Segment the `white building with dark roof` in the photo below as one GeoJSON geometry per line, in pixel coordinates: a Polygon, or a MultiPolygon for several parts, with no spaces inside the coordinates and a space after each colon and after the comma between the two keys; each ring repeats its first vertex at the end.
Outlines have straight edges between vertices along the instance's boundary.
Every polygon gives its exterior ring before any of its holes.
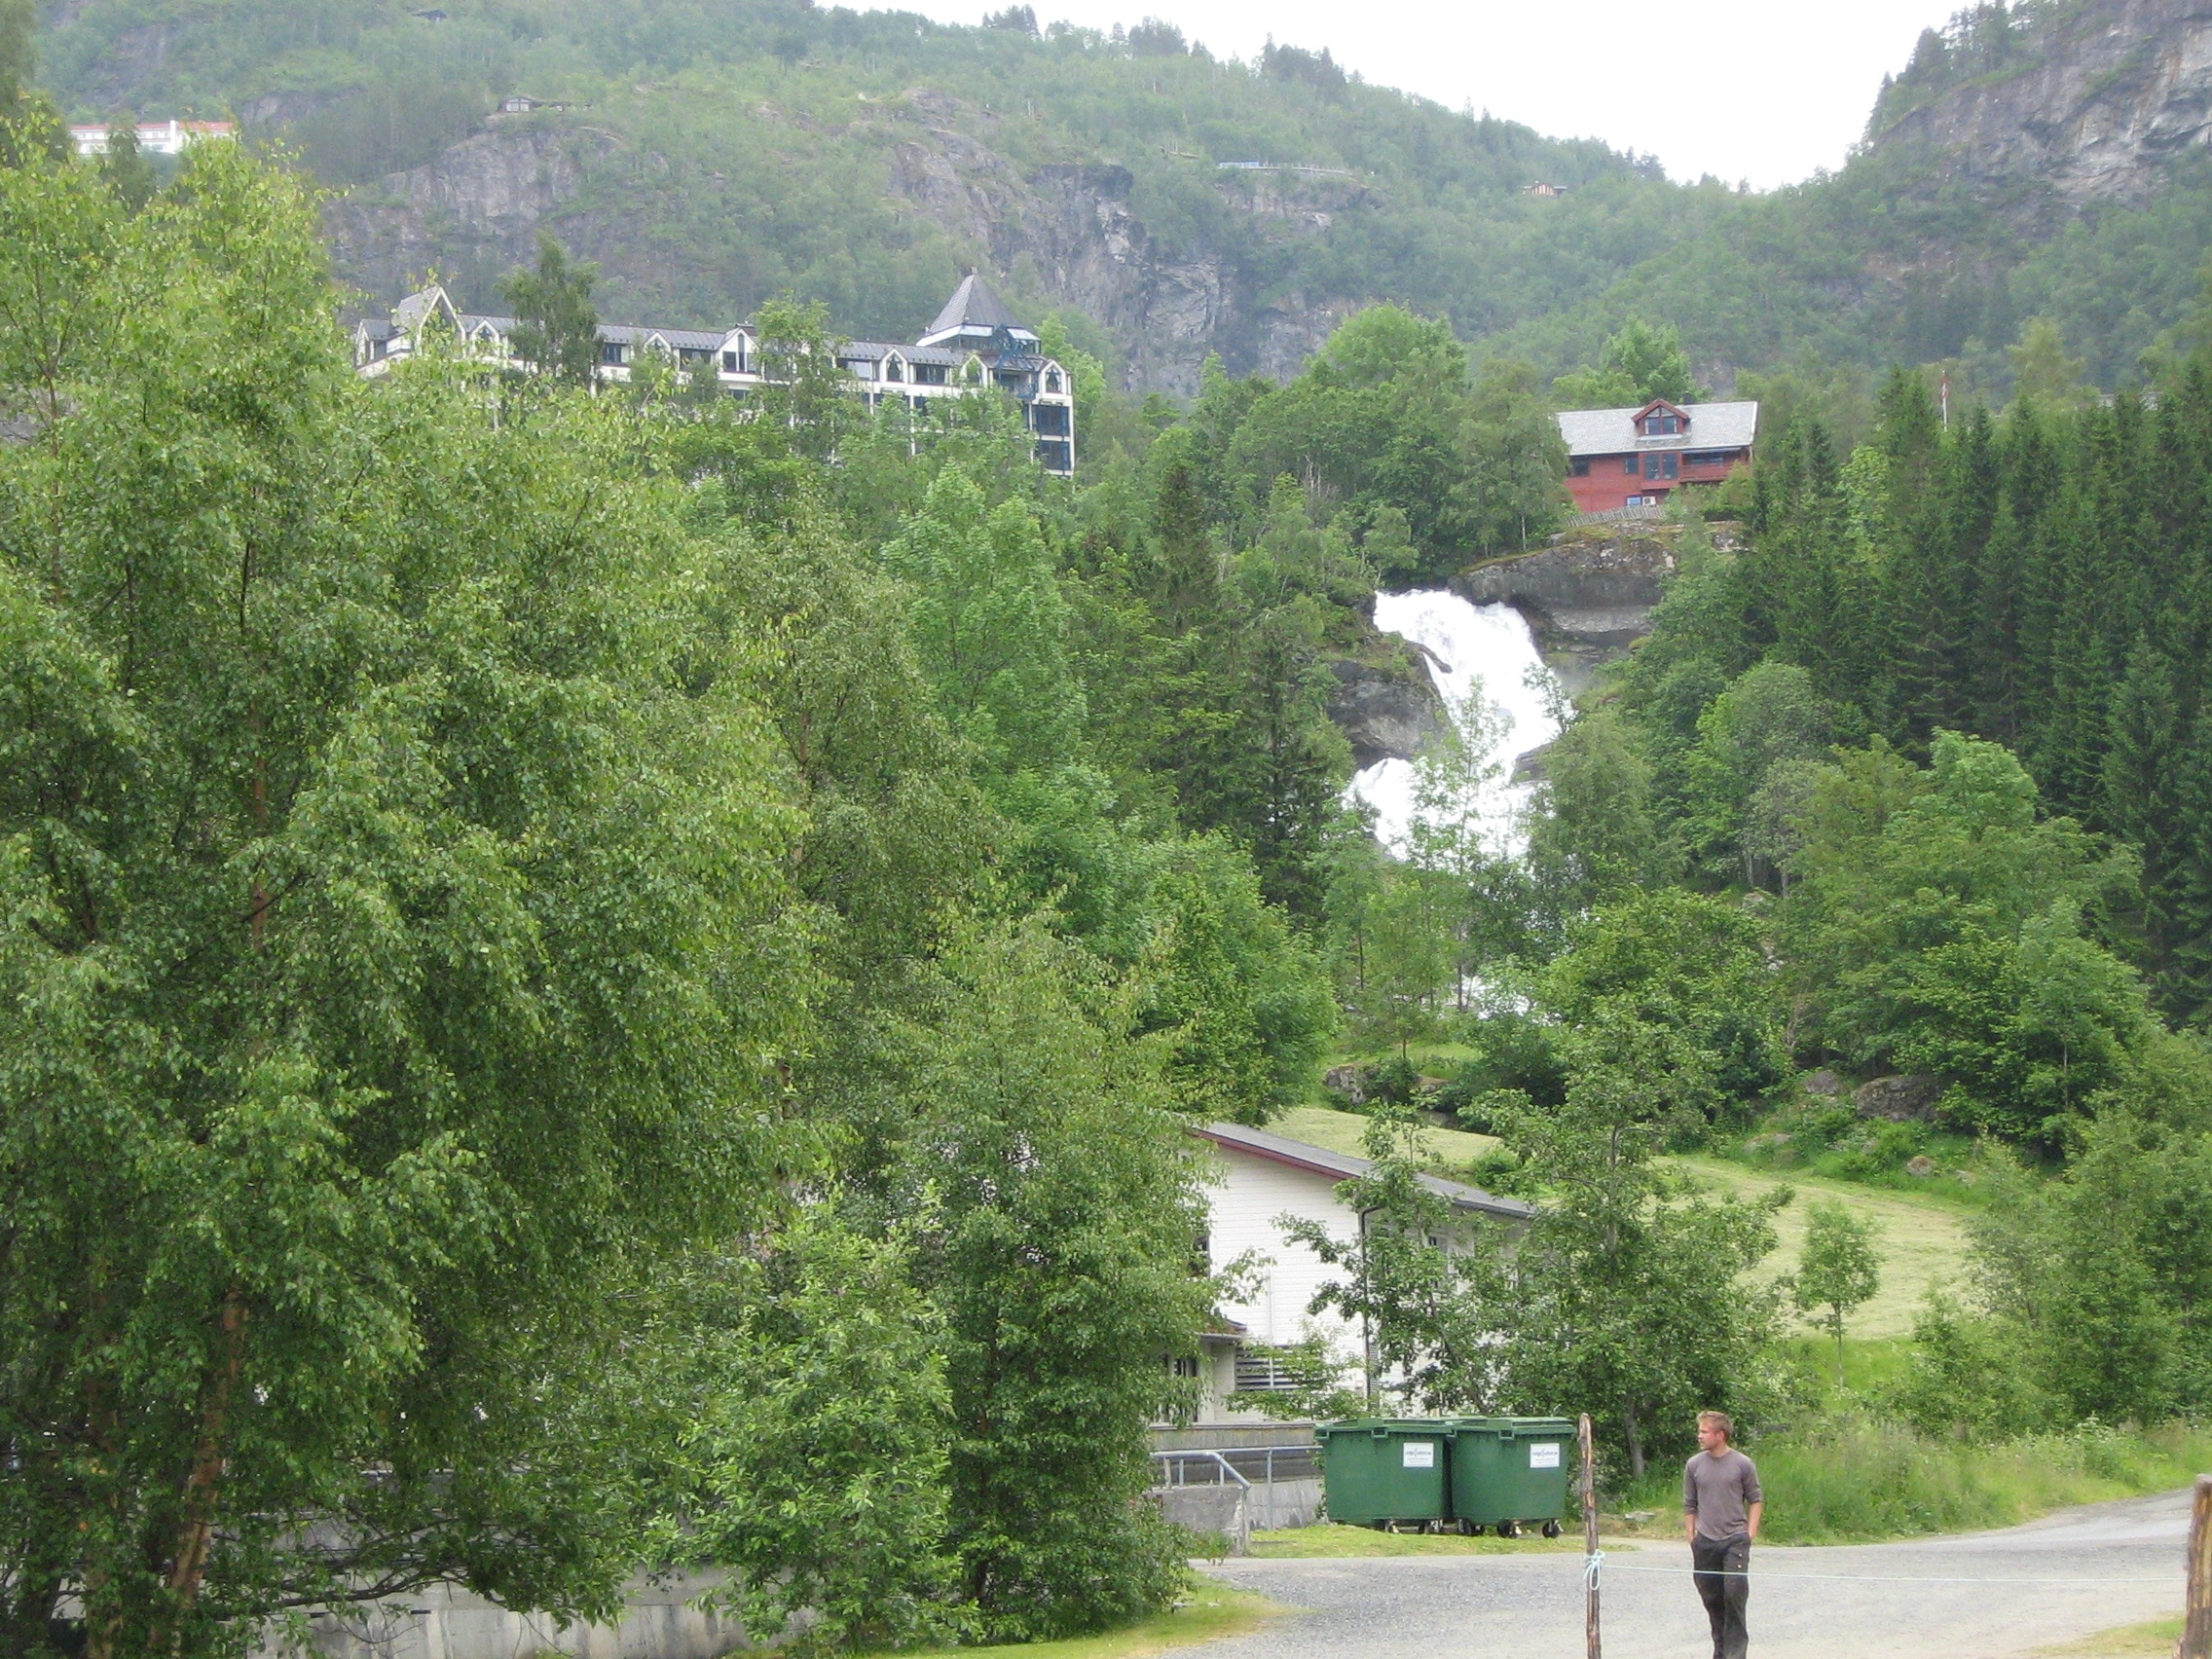
{"type": "MultiPolygon", "coordinates": [[[[1341,1355],[1368,1364],[1367,1333],[1333,1311],[1310,1312],[1313,1298],[1340,1274],[1308,1246],[1287,1236],[1286,1218],[1316,1222],[1332,1236],[1346,1243],[1358,1239],[1369,1221],[1337,1194],[1340,1184],[1372,1172],[1372,1161],[1322,1148],[1264,1129],[1218,1122],[1190,1131],[1208,1144],[1213,1172],[1205,1251],[1210,1271],[1219,1272],[1241,1259],[1257,1264],[1242,1301],[1223,1305],[1219,1329],[1205,1338],[1198,1375],[1204,1389],[1203,1421],[1228,1423],[1256,1414],[1236,1397],[1297,1384],[1279,1359],[1282,1350],[1318,1334],[1341,1355]]],[[[1519,1230],[1535,1214],[1531,1204],[1425,1173],[1416,1179],[1449,1205],[1455,1227],[1430,1242],[1450,1249],[1473,1248],[1496,1228],[1519,1230]]]]}
{"type": "MultiPolygon", "coordinates": [[[[857,341],[840,344],[836,358],[870,410],[895,397],[916,416],[926,415],[936,399],[1004,391],[1021,407],[1041,466],[1059,476],[1073,475],[1075,455],[1075,413],[1072,378],[1061,364],[1040,353],[1039,337],[1022,323],[980,276],[970,272],[924,336],[913,344],[857,341]]],[[[645,352],[661,355],[686,385],[709,373],[726,394],[745,397],[765,384],[758,362],[757,335],[747,323],[713,330],[602,323],[597,376],[602,383],[622,384],[645,352]]],[[[520,322],[512,316],[461,313],[442,286],[432,286],[400,300],[387,318],[364,319],[354,330],[356,369],[368,379],[387,374],[418,350],[425,329],[446,333],[470,356],[520,369],[511,342],[520,322]]]]}

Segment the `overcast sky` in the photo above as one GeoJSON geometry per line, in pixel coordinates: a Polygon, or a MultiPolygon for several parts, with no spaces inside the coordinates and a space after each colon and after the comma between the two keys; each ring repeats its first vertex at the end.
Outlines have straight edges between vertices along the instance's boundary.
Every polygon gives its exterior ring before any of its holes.
{"type": "MultiPolygon", "coordinates": [[[[1555,136],[1591,136],[1660,158],[1671,177],[1690,180],[1707,173],[1763,188],[1805,178],[1820,166],[1837,167],[1862,132],[1884,73],[1902,68],[1922,28],[1941,22],[1963,0],[1704,0],[1682,7],[1639,0],[1476,0],[1456,5],[1409,0],[1366,0],[1356,5],[1291,0],[1033,0],[1041,23],[1058,18],[1102,31],[1157,13],[1222,56],[1251,57],[1267,39],[1332,54],[1370,82],[1414,92],[1454,108],[1487,109],[1555,136]]],[[[922,0],[916,9],[942,21],[972,23],[1007,0],[922,0]]]]}

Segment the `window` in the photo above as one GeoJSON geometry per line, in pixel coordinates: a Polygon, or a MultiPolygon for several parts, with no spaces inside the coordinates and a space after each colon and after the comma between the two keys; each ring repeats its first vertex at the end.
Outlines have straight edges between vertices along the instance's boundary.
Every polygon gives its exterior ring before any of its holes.
{"type": "Polygon", "coordinates": [[[1674,480],[1678,477],[1680,456],[1673,451],[1662,454],[1651,454],[1643,457],[1643,478],[1647,481],[1674,480]]]}
{"type": "Polygon", "coordinates": [[[1024,372],[1000,370],[995,373],[994,378],[999,387],[1019,391],[1028,389],[1032,377],[1024,372]]]}
{"type": "Polygon", "coordinates": [[[1644,433],[1648,436],[1660,436],[1678,435],[1682,428],[1680,417],[1671,414],[1654,414],[1646,418],[1644,424],[1644,433]]]}
{"type": "Polygon", "coordinates": [[[1708,451],[1710,452],[1692,452],[1685,457],[1686,463],[1693,466],[1711,466],[1727,464],[1733,458],[1733,452],[1708,451]]]}
{"type": "Polygon", "coordinates": [[[1637,456],[1631,455],[1624,458],[1624,471],[1631,476],[1638,476],[1641,470],[1640,461],[1637,456]]]}
{"type": "Polygon", "coordinates": [[[946,370],[944,364],[917,363],[914,367],[914,382],[919,385],[941,386],[946,384],[946,370]]]}
{"type": "Polygon", "coordinates": [[[1051,393],[1059,393],[1062,389],[1062,377],[1060,371],[1056,368],[1046,371],[1046,390],[1051,393]]]}
{"type": "Polygon", "coordinates": [[[1179,1379],[1197,1380],[1200,1374],[1200,1363],[1197,1357],[1177,1356],[1171,1360],[1172,1374],[1179,1379]]]}
{"type": "Polygon", "coordinates": [[[1033,404],[1030,411],[1032,430],[1041,435],[1051,436],[1065,436],[1069,430],[1068,411],[1064,405],[1033,404]]]}
{"type": "Polygon", "coordinates": [[[721,353],[721,367],[724,372],[734,374],[740,372],[740,355],[738,351],[732,350],[726,350],[721,353]]]}
{"type": "Polygon", "coordinates": [[[1573,459],[1570,462],[1570,471],[1573,476],[1586,477],[1590,475],[1591,469],[1591,463],[1589,458],[1583,457],[1573,459]]]}
{"type": "Polygon", "coordinates": [[[625,359],[625,349],[620,343],[611,341],[602,341],[600,358],[602,364],[620,365],[625,359]]]}
{"type": "Polygon", "coordinates": [[[898,358],[886,359],[883,370],[883,377],[887,382],[898,383],[903,382],[904,377],[903,366],[898,358]]]}
{"type": "Polygon", "coordinates": [[[1295,1350],[1254,1346],[1240,1349],[1235,1356],[1235,1387],[1237,1391],[1284,1391],[1312,1386],[1328,1380],[1310,1375],[1310,1359],[1295,1350]]]}

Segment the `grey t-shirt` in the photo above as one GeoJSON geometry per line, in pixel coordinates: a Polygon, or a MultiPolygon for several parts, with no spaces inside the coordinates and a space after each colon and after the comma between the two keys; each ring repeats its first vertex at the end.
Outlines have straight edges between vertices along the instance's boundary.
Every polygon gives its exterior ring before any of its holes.
{"type": "Polygon", "coordinates": [[[1684,1470],[1684,1509],[1695,1518],[1697,1535],[1714,1541],[1748,1535],[1750,1506],[1764,1499],[1754,1461],[1734,1448],[1717,1457],[1703,1451],[1689,1457],[1684,1470]]]}

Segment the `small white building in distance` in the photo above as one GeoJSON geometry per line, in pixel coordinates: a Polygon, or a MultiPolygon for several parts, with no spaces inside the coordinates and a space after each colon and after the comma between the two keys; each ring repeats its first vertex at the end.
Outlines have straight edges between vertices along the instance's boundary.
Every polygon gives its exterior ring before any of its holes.
{"type": "MultiPolygon", "coordinates": [[[[1312,1297],[1340,1272],[1325,1266],[1309,1247],[1287,1239],[1281,1222],[1291,1216],[1317,1221],[1338,1240],[1356,1240],[1366,1223],[1335,1191],[1341,1183],[1371,1172],[1372,1161],[1331,1151],[1263,1129],[1218,1122],[1191,1131],[1209,1144],[1215,1173],[1205,1247],[1210,1269],[1217,1272],[1247,1254],[1262,1264],[1245,1301],[1223,1305],[1220,1328],[1206,1338],[1198,1373],[1205,1391],[1200,1423],[1229,1424],[1260,1419],[1247,1398],[1255,1392],[1296,1386],[1278,1359],[1281,1350],[1317,1332],[1347,1357],[1365,1358],[1364,1333],[1336,1313],[1309,1314],[1312,1297]]],[[[1449,1204],[1465,1228],[1454,1237],[1431,1240],[1446,1247],[1474,1241],[1482,1221],[1518,1229],[1534,1214],[1532,1205],[1425,1173],[1417,1179],[1449,1204]]]]}
{"type": "MultiPolygon", "coordinates": [[[[135,129],[140,153],[176,157],[198,142],[236,139],[236,128],[231,122],[188,122],[173,120],[137,124],[135,129]]],[[[105,155],[112,135],[109,124],[74,125],[68,129],[73,147],[79,156],[105,155]]]]}

